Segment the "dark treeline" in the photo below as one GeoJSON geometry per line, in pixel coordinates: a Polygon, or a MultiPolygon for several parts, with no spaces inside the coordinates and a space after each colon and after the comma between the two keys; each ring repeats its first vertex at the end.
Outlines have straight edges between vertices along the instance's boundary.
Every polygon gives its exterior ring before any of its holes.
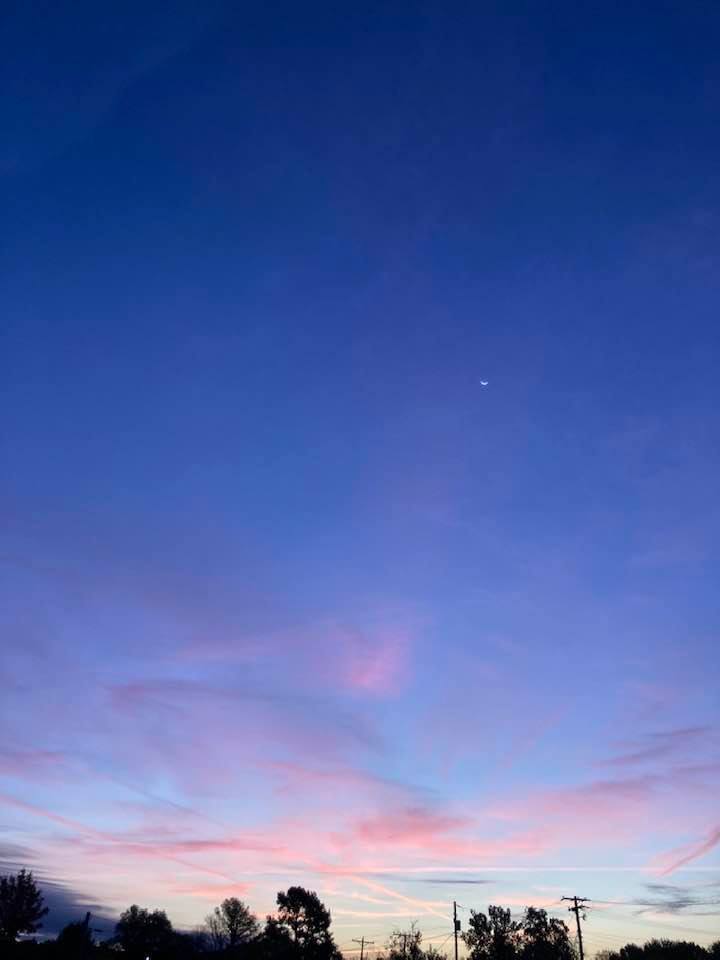
{"type": "MultiPolygon", "coordinates": [[[[128,960],[198,960],[205,957],[217,960],[342,960],[342,954],[331,933],[331,914],[315,893],[297,885],[277,894],[277,912],[260,923],[249,907],[237,898],[227,898],[207,916],[203,925],[192,931],[175,930],[165,912],[132,905],[121,914],[112,936],[98,941],[89,915],[64,927],[54,939],[42,937],[43,921],[48,912],[32,873],[22,870],[16,875],[0,878],[0,960],[119,960],[120,955],[128,960]]],[[[567,925],[541,909],[528,906],[521,919],[514,919],[509,909],[490,905],[487,914],[471,910],[467,928],[461,935],[468,960],[577,960],[575,947],[567,925]]],[[[720,940],[707,949],[694,943],[654,939],[642,946],[629,944],[616,951],[602,951],[596,955],[597,960],[720,960],[720,940]]],[[[394,930],[381,950],[374,951],[377,960],[446,960],[446,955],[433,944],[424,942],[422,933],[414,923],[408,931],[394,930]]]]}

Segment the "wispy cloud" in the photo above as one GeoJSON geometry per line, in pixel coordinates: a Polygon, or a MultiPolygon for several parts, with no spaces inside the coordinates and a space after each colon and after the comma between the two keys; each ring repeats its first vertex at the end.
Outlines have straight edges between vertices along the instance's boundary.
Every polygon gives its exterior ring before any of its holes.
{"type": "Polygon", "coordinates": [[[705,884],[691,888],[686,886],[671,884],[649,883],[645,885],[649,895],[646,899],[638,899],[634,902],[640,908],[637,913],[656,912],[682,914],[699,916],[708,915],[720,915],[720,893],[716,885],[705,884]]]}
{"type": "Polygon", "coordinates": [[[177,662],[211,665],[253,664],[257,666],[290,666],[296,678],[301,677],[307,688],[352,692],[377,697],[388,697],[401,691],[407,683],[410,673],[414,626],[408,623],[375,623],[368,626],[339,621],[328,621],[291,629],[280,630],[264,635],[234,635],[225,639],[198,636],[181,648],[176,656],[177,662]]]}
{"type": "Polygon", "coordinates": [[[353,825],[353,834],[356,839],[371,846],[376,845],[398,845],[421,846],[434,841],[439,837],[444,837],[470,825],[471,821],[466,817],[438,813],[422,808],[414,807],[395,811],[360,820],[353,825]]]}
{"type": "Polygon", "coordinates": [[[656,859],[654,866],[660,870],[661,874],[668,875],[691,862],[704,856],[720,844],[720,826],[716,826],[710,830],[706,837],[699,843],[674,849],[656,859]]]}
{"type": "Polygon", "coordinates": [[[420,882],[433,885],[444,885],[455,886],[462,885],[477,886],[489,884],[491,881],[485,879],[461,877],[454,876],[445,878],[441,877],[424,876],[421,880],[417,877],[403,877],[403,882],[420,882]]]}
{"type": "Polygon", "coordinates": [[[258,760],[257,767],[271,777],[276,778],[279,792],[303,792],[318,793],[326,796],[328,789],[346,792],[352,790],[357,797],[358,792],[365,796],[396,796],[417,797],[432,792],[426,788],[377,775],[360,767],[343,766],[311,767],[300,763],[266,760],[258,760]]]}
{"type": "Polygon", "coordinates": [[[410,633],[406,630],[396,629],[382,629],[369,636],[363,634],[350,637],[345,645],[347,651],[337,679],[351,690],[362,692],[376,696],[387,696],[398,692],[407,684],[410,667],[410,633]]]}
{"type": "Polygon", "coordinates": [[[66,755],[61,752],[44,750],[0,750],[0,776],[6,776],[30,780],[48,781],[57,778],[61,778],[68,775],[66,755]]]}
{"type": "Polygon", "coordinates": [[[252,890],[254,886],[250,883],[234,883],[232,884],[176,884],[172,886],[173,892],[197,899],[203,899],[215,904],[226,898],[232,897],[245,898],[252,890]]]}
{"type": "Polygon", "coordinates": [[[114,921],[105,907],[90,896],[72,888],[65,883],[49,874],[43,867],[35,862],[35,853],[30,849],[25,847],[2,845],[0,849],[0,876],[14,872],[23,867],[32,867],[36,879],[41,887],[44,900],[44,905],[48,907],[48,915],[43,919],[41,931],[43,935],[54,936],[68,923],[82,918],[88,910],[93,913],[93,927],[105,933],[110,933],[114,921]]]}
{"type": "Polygon", "coordinates": [[[698,748],[710,743],[713,732],[712,728],[705,726],[695,726],[651,733],[634,748],[602,761],[604,765],[619,767],[632,767],[679,756],[686,756],[689,752],[694,753],[698,748]]]}

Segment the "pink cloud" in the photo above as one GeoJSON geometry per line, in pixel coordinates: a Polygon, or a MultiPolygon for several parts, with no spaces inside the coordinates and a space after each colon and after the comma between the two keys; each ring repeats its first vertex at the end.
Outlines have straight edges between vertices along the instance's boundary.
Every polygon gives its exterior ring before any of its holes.
{"type": "Polygon", "coordinates": [[[410,664],[410,637],[408,632],[400,629],[382,629],[369,636],[362,634],[351,634],[346,637],[346,651],[337,680],[352,690],[378,696],[385,696],[396,693],[405,685],[410,664]]]}
{"type": "Polygon", "coordinates": [[[509,836],[486,838],[477,835],[477,823],[470,817],[440,813],[417,807],[409,807],[359,819],[350,823],[343,833],[334,834],[333,838],[339,850],[357,852],[364,858],[368,852],[387,858],[391,856],[421,856],[427,861],[441,862],[450,858],[461,858],[465,861],[522,856],[533,856],[547,849],[549,843],[540,830],[520,832],[509,836]]]}
{"type": "Polygon", "coordinates": [[[328,621],[298,628],[278,631],[263,636],[235,637],[228,639],[196,638],[182,648],[176,656],[178,662],[217,664],[251,663],[270,667],[279,661],[292,665],[292,669],[310,685],[324,687],[329,683],[331,687],[374,696],[389,696],[402,689],[409,670],[412,631],[407,625],[381,624],[368,627],[340,622],[328,621]]]}
{"type": "Polygon", "coordinates": [[[250,883],[234,883],[225,885],[211,884],[175,885],[172,888],[174,892],[200,899],[205,899],[216,903],[231,897],[245,898],[253,887],[250,883]]]}
{"type": "Polygon", "coordinates": [[[556,729],[569,712],[570,708],[566,707],[552,712],[537,723],[533,730],[520,737],[514,745],[510,747],[506,754],[498,765],[498,769],[507,770],[514,766],[524,757],[533,751],[544,737],[551,731],[556,729]]]}
{"type": "MultiPolygon", "coordinates": [[[[717,770],[710,764],[684,766],[675,766],[658,773],[649,772],[626,778],[597,780],[586,783],[547,790],[536,790],[521,800],[511,799],[493,808],[486,808],[485,814],[510,823],[523,824],[531,838],[535,824],[537,838],[549,848],[563,849],[578,830],[589,822],[593,822],[593,831],[583,840],[588,848],[623,838],[624,852],[661,832],[687,831],[691,823],[706,822],[716,795],[717,770]]],[[[706,851],[704,843],[700,848],[677,851],[674,859],[678,861],[687,856],[692,859],[706,851]]]]}
{"type": "Polygon", "coordinates": [[[625,814],[646,808],[657,784],[656,777],[649,775],[619,780],[606,780],[594,781],[587,784],[559,790],[547,791],[540,799],[540,811],[546,814],[579,817],[601,817],[620,813],[625,814]]]}
{"type": "Polygon", "coordinates": [[[1,803],[61,826],[73,834],[73,847],[77,850],[82,847],[87,853],[103,856],[109,852],[113,859],[124,854],[134,858],[164,860],[179,864],[204,874],[235,882],[235,878],[220,870],[215,869],[184,859],[188,855],[208,853],[271,852],[278,847],[256,838],[235,837],[181,840],[175,840],[161,843],[129,838],[126,834],[99,830],[72,819],[6,794],[0,794],[1,803]]]}
{"type": "Polygon", "coordinates": [[[0,775],[29,779],[47,780],[63,776],[66,759],[62,753],[44,750],[0,750],[0,775]]]}
{"type": "Polygon", "coordinates": [[[416,807],[392,812],[361,820],[355,824],[353,831],[354,838],[363,843],[374,845],[409,846],[422,846],[435,839],[468,826],[471,822],[468,818],[438,814],[416,807]]]}
{"type": "Polygon", "coordinates": [[[362,791],[363,795],[402,794],[415,795],[419,790],[410,785],[379,776],[362,769],[345,766],[334,766],[323,769],[308,767],[297,763],[278,761],[261,761],[256,762],[258,767],[277,777],[281,783],[280,792],[305,790],[311,792],[315,791],[326,796],[328,789],[351,791],[357,796],[357,791],[362,791]]]}
{"type": "Polygon", "coordinates": [[[680,686],[676,680],[672,685],[654,682],[631,680],[624,684],[624,691],[628,701],[632,706],[633,714],[647,720],[651,718],[661,718],[676,707],[687,695],[687,691],[680,686]]]}
{"type": "Polygon", "coordinates": [[[0,803],[48,820],[67,829],[100,839],[105,839],[106,835],[99,831],[86,826],[75,820],[54,813],[38,806],[6,794],[0,794],[0,803]]]}
{"type": "Polygon", "coordinates": [[[114,836],[110,839],[116,849],[120,848],[149,857],[163,857],[201,853],[239,853],[248,851],[270,853],[285,849],[281,846],[258,838],[233,836],[214,838],[175,840],[165,842],[141,841],[125,841],[119,836],[114,836]]]}
{"type": "Polygon", "coordinates": [[[648,776],[616,781],[607,780],[549,790],[535,791],[521,800],[509,800],[485,811],[488,815],[501,821],[522,824],[529,830],[528,837],[536,840],[539,847],[560,849],[567,844],[577,826],[589,822],[593,823],[593,831],[587,842],[591,845],[607,841],[608,837],[616,838],[620,835],[637,836],[638,829],[648,828],[657,818],[656,791],[659,785],[655,777],[648,776]]]}
{"type": "Polygon", "coordinates": [[[523,895],[516,895],[503,892],[501,899],[503,906],[525,908],[531,905],[537,908],[545,908],[557,906],[558,899],[557,895],[549,895],[533,892],[523,895]]]}
{"type": "Polygon", "coordinates": [[[115,712],[122,715],[123,721],[114,738],[115,760],[122,759],[136,776],[162,771],[189,791],[195,790],[198,784],[230,787],[240,769],[268,762],[290,763],[292,757],[311,755],[317,761],[335,765],[350,752],[360,750],[364,754],[375,754],[382,747],[372,719],[329,698],[316,699],[306,694],[291,691],[284,695],[269,695],[243,684],[234,688],[225,684],[171,679],[122,684],[109,688],[110,702],[115,712]],[[253,731],[252,737],[227,737],[228,727],[253,731]]]}
{"type": "Polygon", "coordinates": [[[681,728],[653,733],[646,737],[644,741],[632,745],[632,748],[603,762],[604,765],[620,767],[630,767],[675,756],[679,753],[684,754],[695,751],[709,742],[712,732],[710,727],[703,726],[681,728]]]}
{"type": "Polygon", "coordinates": [[[354,876],[354,881],[370,889],[383,894],[391,899],[403,902],[426,913],[434,915],[447,920],[447,913],[438,911],[436,902],[408,896],[366,877],[354,876]]]}
{"type": "Polygon", "coordinates": [[[699,844],[677,848],[658,858],[654,865],[662,875],[667,875],[695,860],[704,856],[720,844],[720,826],[715,826],[699,844]]]}

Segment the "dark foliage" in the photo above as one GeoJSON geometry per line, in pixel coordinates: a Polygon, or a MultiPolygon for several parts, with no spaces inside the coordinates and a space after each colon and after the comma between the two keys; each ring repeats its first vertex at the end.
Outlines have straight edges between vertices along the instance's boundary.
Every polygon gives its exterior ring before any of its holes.
{"type": "Polygon", "coordinates": [[[58,936],[56,941],[58,954],[63,957],[73,958],[73,960],[84,960],[93,954],[95,944],[90,926],[90,914],[88,913],[83,921],[73,922],[65,926],[58,936]]]}
{"type": "Polygon", "coordinates": [[[471,911],[468,929],[463,935],[471,960],[573,960],[574,954],[567,926],[560,920],[549,918],[545,910],[528,907],[521,922],[512,919],[510,910],[491,905],[487,914],[471,911]]]}
{"type": "Polygon", "coordinates": [[[16,875],[11,875],[0,878],[0,942],[13,943],[20,934],[33,934],[42,927],[41,919],[48,913],[48,908],[43,906],[43,897],[34,880],[32,872],[22,870],[16,875]]]}
{"type": "Polygon", "coordinates": [[[425,950],[422,946],[422,933],[413,922],[409,930],[405,931],[395,930],[390,936],[386,945],[387,954],[376,959],[378,960],[447,960],[446,955],[442,953],[432,944],[425,950]]]}
{"type": "Polygon", "coordinates": [[[573,960],[575,953],[570,938],[568,927],[563,921],[555,918],[549,918],[545,910],[528,907],[521,923],[521,940],[522,960],[573,960]]]}
{"type": "Polygon", "coordinates": [[[510,910],[490,904],[487,915],[471,910],[467,930],[463,935],[471,960],[514,960],[518,955],[520,948],[521,926],[518,922],[512,920],[510,910]]]}
{"type": "Polygon", "coordinates": [[[265,934],[268,944],[274,944],[283,955],[292,946],[292,955],[307,960],[337,960],[341,957],[330,931],[331,917],[330,913],[314,892],[298,886],[292,886],[285,892],[279,892],[277,896],[278,913],[275,919],[268,918],[265,934]]]}
{"type": "Polygon", "coordinates": [[[707,950],[693,942],[683,941],[673,941],[666,939],[653,939],[641,946],[634,944],[627,944],[615,952],[609,950],[606,954],[606,960],[710,960],[716,960],[720,955],[720,941],[711,945],[707,950]]]}
{"type": "Polygon", "coordinates": [[[171,923],[164,911],[158,910],[150,911],[133,904],[129,909],[123,912],[116,926],[116,941],[122,948],[128,960],[145,960],[149,955],[152,959],[170,957],[172,948],[178,946],[171,923]]]}
{"type": "Polygon", "coordinates": [[[206,919],[206,929],[209,942],[213,950],[218,951],[229,950],[234,952],[241,946],[256,938],[259,933],[259,926],[256,917],[244,903],[233,896],[224,900],[206,919]]]}
{"type": "MultiPolygon", "coordinates": [[[[22,871],[17,875],[0,879],[0,960],[146,960],[274,960],[343,960],[331,934],[331,914],[315,893],[296,885],[278,893],[276,917],[268,917],[262,930],[248,906],[236,898],[227,898],[208,916],[204,929],[191,933],[175,931],[163,910],[148,910],[134,905],[124,912],[116,925],[115,936],[103,942],[95,942],[88,913],[83,920],[68,924],[55,939],[37,942],[28,936],[37,932],[46,913],[42,895],[30,872],[22,871]]],[[[549,916],[545,910],[528,907],[521,920],[513,920],[510,910],[492,905],[486,914],[471,910],[468,929],[462,935],[470,960],[577,960],[567,924],[549,916]]],[[[720,960],[720,940],[706,949],[692,942],[653,939],[641,946],[631,943],[616,951],[602,950],[594,960],[720,960]]],[[[421,931],[413,923],[407,931],[394,930],[378,960],[447,960],[447,956],[431,943],[425,948],[421,931]]]]}

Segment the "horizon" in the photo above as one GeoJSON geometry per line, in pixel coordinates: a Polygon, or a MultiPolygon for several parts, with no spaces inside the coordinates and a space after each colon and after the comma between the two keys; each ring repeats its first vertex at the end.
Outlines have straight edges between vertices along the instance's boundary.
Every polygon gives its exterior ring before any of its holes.
{"type": "Polygon", "coordinates": [[[51,917],[115,916],[132,903],[165,910],[178,928],[194,927],[227,895],[242,898],[261,919],[290,882],[315,890],[331,911],[338,945],[362,936],[379,942],[414,919],[438,943],[456,900],[471,907],[537,905],[573,924],[561,896],[588,896],[587,953],[665,934],[706,944],[717,939],[720,898],[719,549],[720,126],[720,6],[647,4],[409,3],[236,5],[222,0],[43,7],[32,0],[6,17],[0,179],[3,194],[0,473],[0,875],[27,866],[52,895],[51,917]]]}
{"type": "MultiPolygon", "coordinates": [[[[585,954],[591,956],[608,951],[617,953],[622,946],[644,945],[653,942],[698,943],[702,948],[717,944],[717,929],[707,938],[708,931],[683,925],[667,925],[657,919],[666,904],[659,900],[607,901],[578,896],[582,904],[583,939],[585,954]],[[588,926],[588,917],[614,907],[638,908],[624,919],[632,921],[645,914],[646,918],[635,931],[636,935],[627,939],[620,933],[604,928],[598,931],[588,926]]],[[[43,881],[41,873],[34,876],[49,912],[34,935],[26,939],[53,940],[65,925],[80,921],[79,911],[89,920],[97,943],[111,942],[116,935],[116,923],[122,911],[112,915],[97,904],[86,900],[75,900],[64,885],[56,880],[43,881]]],[[[399,921],[384,933],[383,941],[373,941],[364,934],[362,947],[358,937],[338,944],[337,929],[344,925],[331,924],[330,931],[342,955],[362,954],[369,957],[381,957],[387,955],[390,937],[404,931],[419,931],[423,947],[439,950],[440,956],[448,956],[453,950],[453,931],[432,926],[428,935],[425,923],[436,923],[440,913],[424,914],[424,924],[411,912],[392,914],[399,921]]],[[[494,904],[510,911],[513,920],[520,921],[528,908],[534,908],[565,923],[572,949],[578,951],[577,929],[564,914],[573,914],[575,908],[562,902],[572,900],[573,896],[564,896],[540,906],[530,903],[494,904]]],[[[452,924],[452,911],[458,918],[458,953],[464,957],[468,955],[468,948],[463,939],[472,913],[486,913],[493,904],[492,900],[469,904],[417,901],[418,906],[450,907],[450,916],[442,918],[452,924]]],[[[173,928],[182,933],[207,932],[208,918],[217,903],[197,922],[178,926],[169,918],[173,928]]],[[[256,912],[250,903],[240,899],[260,924],[259,936],[264,921],[278,916],[276,905],[264,913],[256,912]]],[[[489,881],[455,879],[433,881],[437,883],[447,883],[456,887],[466,884],[484,885],[489,881]]],[[[647,888],[666,892],[683,889],[648,883],[647,888]]],[[[685,902],[681,896],[678,901],[679,908],[702,905],[702,901],[685,902]]],[[[226,890],[228,898],[239,899],[240,887],[233,887],[226,890]]],[[[553,868],[537,868],[545,872],[582,873],[573,867],[559,872],[553,868]]],[[[714,911],[705,911],[703,915],[714,915],[714,911]]],[[[16,870],[27,869],[15,866],[16,870]]]]}
{"type": "MultiPolygon", "coordinates": [[[[707,932],[694,927],[680,926],[668,927],[656,919],[653,901],[604,901],[578,896],[581,906],[585,955],[590,956],[610,951],[616,954],[624,946],[649,945],[653,942],[697,943],[697,937],[704,938],[707,932]],[[627,940],[622,935],[606,930],[599,932],[588,927],[587,920],[596,909],[605,910],[610,906],[643,907],[648,916],[647,931],[627,940]]],[[[85,924],[89,921],[97,944],[110,943],[117,937],[116,924],[122,911],[112,916],[93,903],[74,903],[68,899],[62,885],[52,881],[45,888],[41,880],[37,885],[41,892],[44,906],[49,907],[49,912],[34,935],[23,938],[38,941],[53,940],[65,925],[79,922],[83,919],[74,911],[81,910],[85,916],[85,924]]],[[[351,938],[339,943],[335,924],[331,922],[330,933],[342,955],[361,954],[370,958],[387,956],[392,936],[417,931],[423,947],[438,950],[441,957],[448,957],[453,951],[453,929],[431,927],[428,935],[426,925],[409,913],[405,915],[398,914],[399,922],[387,931],[382,941],[374,941],[364,934],[361,947],[359,938],[351,938]]],[[[513,921],[521,921],[529,907],[537,909],[549,916],[565,923],[570,945],[576,957],[578,948],[577,926],[562,914],[573,914],[574,907],[562,903],[574,899],[566,896],[538,908],[535,904],[513,905],[494,904],[510,911],[513,921]]],[[[450,905],[451,913],[448,919],[451,925],[453,910],[458,919],[458,955],[468,957],[469,949],[463,938],[468,929],[471,913],[486,914],[493,902],[465,905],[453,901],[450,905]]],[[[178,926],[169,919],[173,929],[186,934],[202,933],[207,935],[210,915],[219,904],[215,904],[202,919],[193,924],[178,926]]],[[[260,928],[249,938],[262,937],[262,923],[278,917],[277,905],[264,914],[257,913],[247,901],[240,900],[258,922],[260,928]]],[[[698,944],[709,948],[718,944],[717,929],[708,941],[698,944]]],[[[457,880],[455,885],[486,882],[457,880]]],[[[228,891],[228,895],[236,901],[238,891],[228,891]]],[[[425,922],[432,922],[432,916],[425,915],[425,922]]]]}

